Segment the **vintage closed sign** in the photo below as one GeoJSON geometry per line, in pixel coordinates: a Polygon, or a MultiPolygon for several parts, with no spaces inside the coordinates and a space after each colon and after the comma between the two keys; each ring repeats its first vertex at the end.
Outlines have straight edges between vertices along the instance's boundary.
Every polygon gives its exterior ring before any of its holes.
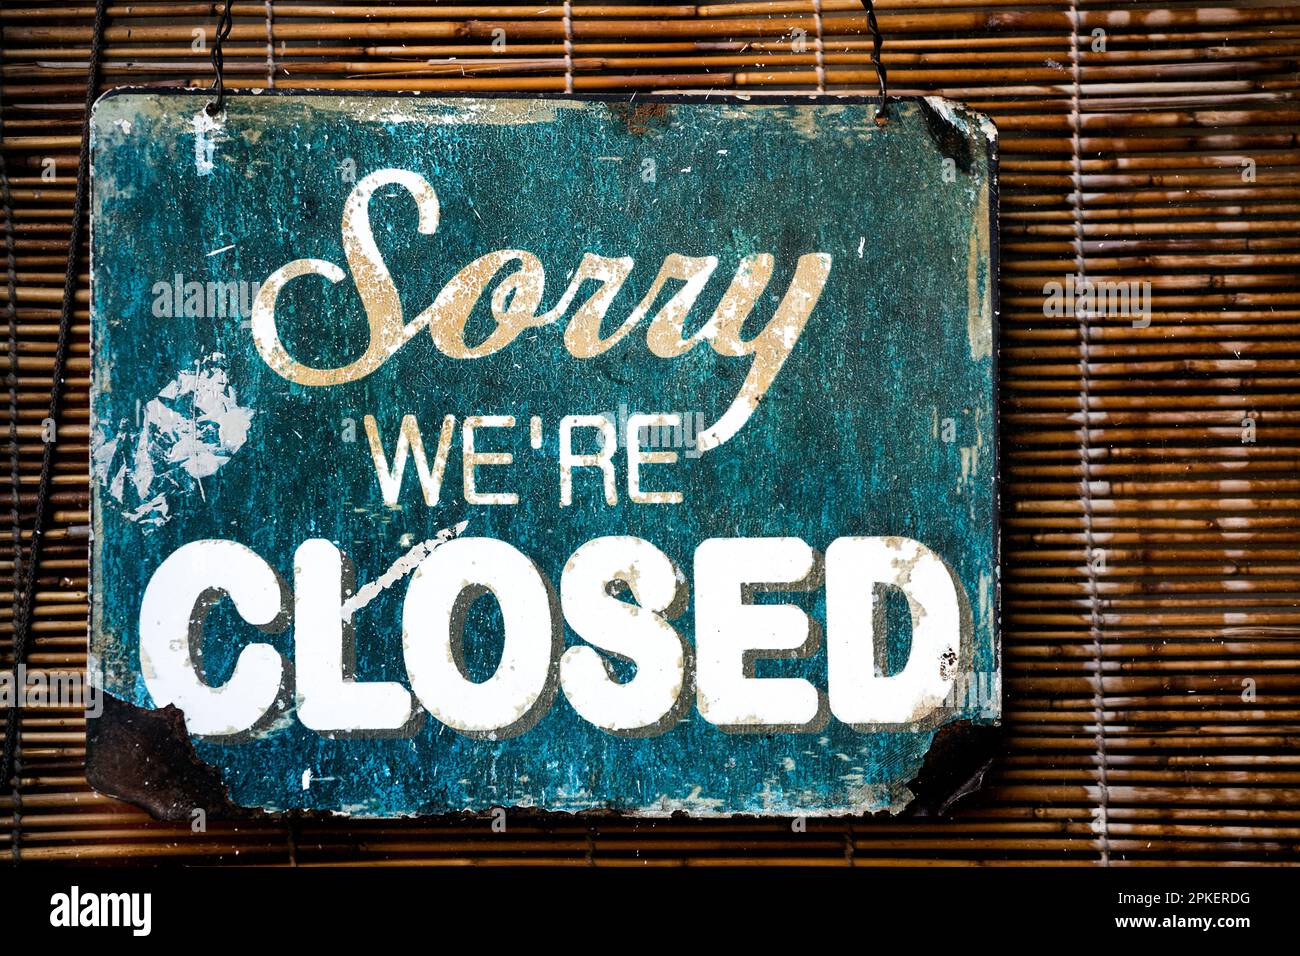
{"type": "Polygon", "coordinates": [[[669,814],[838,814],[902,809],[939,728],[999,718],[994,370],[996,136],[986,119],[941,100],[896,100],[883,127],[872,103],[852,98],[566,98],[279,95],[236,97],[213,119],[195,94],[124,92],[101,99],[93,116],[92,672],[110,702],[90,734],[92,782],[167,815],[183,811],[195,780],[234,807],[394,816],[506,807],[669,814]]]}

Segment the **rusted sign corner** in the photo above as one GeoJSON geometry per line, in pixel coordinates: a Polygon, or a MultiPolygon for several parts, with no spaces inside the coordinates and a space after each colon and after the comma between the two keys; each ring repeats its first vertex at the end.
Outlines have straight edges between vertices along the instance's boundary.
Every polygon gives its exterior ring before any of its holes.
{"type": "Polygon", "coordinates": [[[92,788],[103,795],[123,800],[149,812],[156,819],[167,821],[192,821],[195,809],[215,818],[250,818],[264,814],[231,803],[218,770],[201,761],[186,730],[183,711],[172,704],[155,710],[136,706],[104,692],[102,715],[87,722],[86,780],[92,788]]]}
{"type": "Polygon", "coordinates": [[[930,96],[919,99],[917,103],[927,133],[937,149],[946,158],[952,159],[963,174],[970,174],[975,157],[974,144],[979,140],[987,142],[990,149],[996,150],[997,131],[992,121],[987,115],[973,111],[961,105],[943,98],[930,96]]]}
{"type": "Polygon", "coordinates": [[[944,725],[936,732],[919,773],[908,786],[916,796],[904,810],[902,816],[924,817],[945,817],[953,807],[981,789],[997,754],[1003,730],[1001,726],[974,723],[968,720],[959,720],[944,725]]]}

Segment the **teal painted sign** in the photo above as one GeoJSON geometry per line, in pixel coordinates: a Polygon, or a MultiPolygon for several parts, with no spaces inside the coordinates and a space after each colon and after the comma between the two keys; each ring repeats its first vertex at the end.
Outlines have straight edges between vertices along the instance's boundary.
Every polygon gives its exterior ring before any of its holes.
{"type": "Polygon", "coordinates": [[[394,816],[506,807],[669,814],[838,814],[902,809],[939,730],[999,718],[994,361],[995,133],[987,119],[941,100],[896,100],[883,127],[865,99],[242,96],[213,119],[199,94],[124,92],[101,99],[93,117],[92,672],[110,703],[90,731],[89,776],[98,788],[172,816],[205,797],[228,807],[394,816]]]}

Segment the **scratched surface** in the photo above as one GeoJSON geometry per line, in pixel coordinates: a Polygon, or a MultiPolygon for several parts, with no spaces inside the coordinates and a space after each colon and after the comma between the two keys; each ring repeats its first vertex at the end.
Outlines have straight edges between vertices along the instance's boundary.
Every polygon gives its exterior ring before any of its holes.
{"type": "MultiPolygon", "coordinates": [[[[207,124],[194,95],[123,93],[100,100],[93,119],[92,669],[108,693],[138,708],[155,707],[141,673],[138,625],[141,595],[160,562],[186,542],[217,537],[244,543],[293,582],[293,552],[306,538],[330,539],[354,561],[358,586],[381,578],[413,545],[448,529],[510,541],[555,582],[573,549],[599,535],[636,535],[658,545],[689,577],[695,547],[709,537],[799,536],[820,551],[840,535],[901,535],[924,542],[952,565],[970,603],[969,672],[998,673],[994,360],[994,134],[985,119],[941,101],[899,100],[888,128],[874,127],[875,106],[855,101],[580,101],[556,99],[293,96],[232,97],[224,119],[207,124]],[[718,256],[719,266],[686,321],[688,334],[718,302],[739,260],[756,251],[773,253],[776,271],[751,320],[759,326],[774,312],[800,255],[817,250],[833,258],[823,292],[784,367],[741,431],[719,447],[646,470],[646,485],[680,489],[681,506],[632,504],[624,493],[609,507],[594,475],[574,477],[575,506],[558,508],[557,425],[563,415],[661,410],[715,422],[738,392],[750,363],[701,346],[670,360],[649,353],[643,324],[602,355],[578,360],[562,344],[565,320],[531,330],[487,358],[452,360],[418,334],[369,376],[326,388],[303,387],[277,375],[254,349],[246,315],[251,289],[288,261],[311,256],[347,268],[339,224],[352,179],[383,167],[413,171],[435,186],[442,209],[436,234],[420,234],[410,193],[381,189],[370,204],[370,221],[409,318],[430,304],[451,276],[476,257],[500,249],[529,250],[547,271],[543,309],[556,301],[586,251],[636,259],[608,320],[621,321],[646,292],[668,253],[718,256]],[[389,451],[403,415],[414,414],[431,449],[443,415],[514,414],[523,427],[482,436],[489,449],[514,453],[512,466],[480,471],[483,489],[517,492],[517,506],[468,505],[462,496],[459,440],[452,445],[440,502],[426,506],[409,464],[398,508],[384,505],[361,419],[374,414],[389,451]],[[187,283],[247,283],[242,305],[186,309],[187,283]],[[530,416],[543,419],[541,449],[529,447],[530,416]]],[[[233,804],[269,809],[304,808],[386,816],[517,806],[566,811],[603,807],[638,813],[830,814],[902,809],[935,731],[930,727],[864,734],[832,719],[814,732],[724,733],[689,707],[673,729],[655,737],[615,737],[582,720],[560,693],[532,728],[508,740],[470,739],[427,717],[409,735],[328,739],[301,726],[290,707],[247,741],[193,740],[198,757],[217,771],[233,804]]],[[[280,295],[279,334],[297,360],[320,367],[344,366],[364,350],[368,328],[354,282],[299,279],[280,295]]],[[[403,681],[400,578],[355,614],[357,679],[403,681]]],[[[201,649],[206,681],[220,685],[249,640],[267,641],[291,661],[293,628],[262,635],[218,599],[208,613],[201,649]]],[[[464,666],[476,681],[493,672],[501,618],[490,600],[476,601],[466,621],[464,666]]],[[[826,687],[825,649],[800,660],[759,660],[757,676],[801,676],[826,687]]],[[[946,708],[943,721],[996,721],[998,699],[946,708]]],[[[890,656],[907,655],[907,612],[890,603],[890,656]]],[[[824,591],[778,595],[824,621],[824,591]]],[[[470,325],[482,337],[493,321],[481,302],[470,325]]],[[[674,625],[692,640],[693,598],[674,625]]]]}

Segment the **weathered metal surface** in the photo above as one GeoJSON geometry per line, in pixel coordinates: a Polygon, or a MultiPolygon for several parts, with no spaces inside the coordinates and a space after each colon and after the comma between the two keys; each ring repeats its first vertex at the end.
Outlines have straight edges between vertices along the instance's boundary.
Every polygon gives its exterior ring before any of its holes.
{"type": "MultiPolygon", "coordinates": [[[[96,786],[176,816],[185,797],[144,798],[131,745],[173,757],[213,804],[211,767],[232,806],[398,816],[512,806],[659,813],[840,814],[904,808],[938,726],[998,719],[995,407],[995,135],[987,120],[940,100],[899,100],[883,129],[862,100],[583,99],[237,96],[212,120],[197,95],[122,93],[100,100],[93,119],[93,675],[115,699],[90,737],[89,776],[96,786]]],[[[954,771],[959,790],[978,783],[978,769],[954,771]]]]}

